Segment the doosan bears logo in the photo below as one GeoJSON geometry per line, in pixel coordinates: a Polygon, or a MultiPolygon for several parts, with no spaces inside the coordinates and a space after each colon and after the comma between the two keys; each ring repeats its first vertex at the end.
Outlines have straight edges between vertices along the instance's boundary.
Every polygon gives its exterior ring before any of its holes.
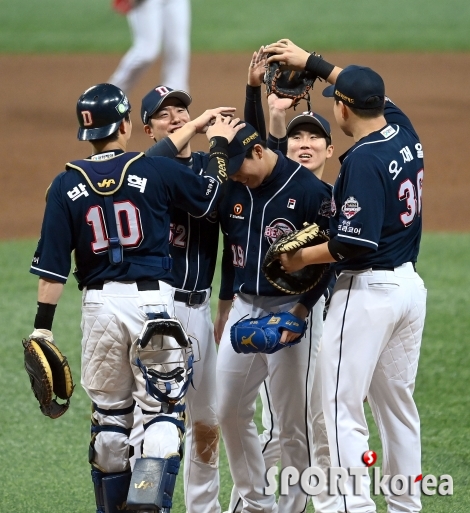
{"type": "Polygon", "coordinates": [[[264,234],[270,244],[272,244],[280,235],[290,233],[296,229],[294,225],[289,221],[285,219],[281,218],[273,220],[267,227],[266,225],[265,229],[264,234]]]}

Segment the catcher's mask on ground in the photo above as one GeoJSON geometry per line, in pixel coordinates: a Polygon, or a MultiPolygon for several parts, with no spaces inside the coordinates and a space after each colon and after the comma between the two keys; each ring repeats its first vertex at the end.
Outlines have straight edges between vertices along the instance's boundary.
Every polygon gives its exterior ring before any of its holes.
{"type": "Polygon", "coordinates": [[[192,103],[192,97],[187,92],[180,90],[174,90],[166,86],[160,85],[148,92],[142,100],[141,111],[141,118],[145,126],[148,123],[149,119],[159,108],[164,100],[168,98],[177,98],[187,107],[192,103]]]}
{"type": "Polygon", "coordinates": [[[121,89],[112,84],[102,83],[91,87],[84,92],[78,100],[76,110],[78,121],[80,126],[77,137],[80,141],[104,139],[117,131],[122,121],[131,110],[131,106],[127,97],[121,89]]]}
{"type": "Polygon", "coordinates": [[[170,318],[167,313],[161,314],[148,314],[149,318],[145,323],[138,339],[132,344],[130,354],[131,362],[140,368],[146,383],[147,393],[162,403],[174,405],[184,397],[192,379],[194,356],[192,344],[183,329],[180,322],[174,318],[170,318]]]}

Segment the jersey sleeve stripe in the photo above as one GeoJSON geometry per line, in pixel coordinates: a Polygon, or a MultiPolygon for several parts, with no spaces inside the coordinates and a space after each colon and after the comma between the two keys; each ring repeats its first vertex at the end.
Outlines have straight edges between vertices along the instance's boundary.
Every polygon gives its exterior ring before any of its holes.
{"type": "MultiPolygon", "coordinates": [[[[212,199],[207,209],[202,215],[198,216],[192,216],[195,218],[201,218],[205,216],[210,212],[211,212],[211,208],[214,201],[217,196],[217,192],[220,184],[216,181],[214,180],[215,184],[216,182],[217,187],[214,192],[212,199]]],[[[203,177],[206,178],[212,179],[211,177],[203,177]]]]}
{"type": "Polygon", "coordinates": [[[344,238],[351,239],[351,240],[364,242],[373,246],[377,248],[378,246],[378,244],[374,242],[369,240],[356,237],[353,237],[345,235],[339,235],[339,234],[335,236],[339,239],[340,238],[344,238]]]}
{"type": "Polygon", "coordinates": [[[32,266],[31,265],[30,269],[33,274],[37,274],[42,273],[39,275],[46,274],[59,278],[60,278],[66,281],[68,278],[67,276],[63,276],[49,271],[32,266]],[[32,272],[35,271],[37,272],[32,272]]]}

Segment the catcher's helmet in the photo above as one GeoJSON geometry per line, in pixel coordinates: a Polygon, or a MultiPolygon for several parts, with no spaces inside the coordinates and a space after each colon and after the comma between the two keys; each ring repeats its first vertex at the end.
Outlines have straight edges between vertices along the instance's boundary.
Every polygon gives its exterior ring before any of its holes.
{"type": "Polygon", "coordinates": [[[120,124],[130,110],[131,107],[127,97],[121,89],[114,85],[107,83],[103,83],[94,86],[86,90],[79,98],[77,104],[77,115],[80,127],[77,136],[79,140],[94,140],[106,138],[117,130],[120,124]]]}

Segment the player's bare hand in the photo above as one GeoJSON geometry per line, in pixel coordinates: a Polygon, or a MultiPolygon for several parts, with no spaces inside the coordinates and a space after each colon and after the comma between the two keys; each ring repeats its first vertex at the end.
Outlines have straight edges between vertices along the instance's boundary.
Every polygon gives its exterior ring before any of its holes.
{"type": "Polygon", "coordinates": [[[240,123],[240,118],[231,118],[223,116],[219,114],[215,117],[215,122],[207,130],[206,135],[209,141],[213,136],[218,136],[225,137],[228,141],[230,143],[238,132],[247,125],[244,123],[240,123]]]}
{"type": "Polygon", "coordinates": [[[299,250],[281,254],[279,258],[281,264],[281,268],[287,272],[287,273],[291,273],[299,270],[303,268],[306,264],[303,259],[303,248],[299,249],[299,250]]]}
{"type": "Polygon", "coordinates": [[[255,87],[258,87],[262,85],[265,72],[266,60],[266,55],[263,50],[265,49],[262,45],[259,50],[254,52],[249,66],[248,73],[248,85],[255,87]]]}
{"type": "Polygon", "coordinates": [[[290,98],[280,98],[275,94],[273,93],[268,96],[268,105],[270,110],[285,111],[291,107],[294,101],[290,98]]]}
{"type": "Polygon", "coordinates": [[[222,336],[230,311],[232,307],[232,300],[219,300],[216,316],[214,322],[214,336],[216,344],[219,345],[221,340],[222,336]]]}
{"type": "MultiPolygon", "coordinates": [[[[303,305],[298,302],[295,306],[288,311],[300,319],[305,320],[308,314],[308,309],[303,305]]],[[[288,343],[294,341],[300,335],[297,333],[295,333],[288,330],[283,330],[281,336],[280,343],[288,343]]]]}
{"type": "Polygon", "coordinates": [[[310,55],[310,53],[297,46],[293,42],[288,39],[282,39],[277,42],[269,45],[264,48],[264,52],[267,54],[271,53],[276,54],[271,56],[266,60],[268,64],[275,61],[282,62],[287,68],[301,71],[305,69],[305,66],[310,55]]]}
{"type": "Polygon", "coordinates": [[[216,116],[219,114],[226,117],[233,117],[236,108],[232,107],[221,107],[207,110],[202,114],[198,117],[188,123],[193,124],[197,133],[206,133],[206,132],[210,125],[214,123],[216,116]]]}

